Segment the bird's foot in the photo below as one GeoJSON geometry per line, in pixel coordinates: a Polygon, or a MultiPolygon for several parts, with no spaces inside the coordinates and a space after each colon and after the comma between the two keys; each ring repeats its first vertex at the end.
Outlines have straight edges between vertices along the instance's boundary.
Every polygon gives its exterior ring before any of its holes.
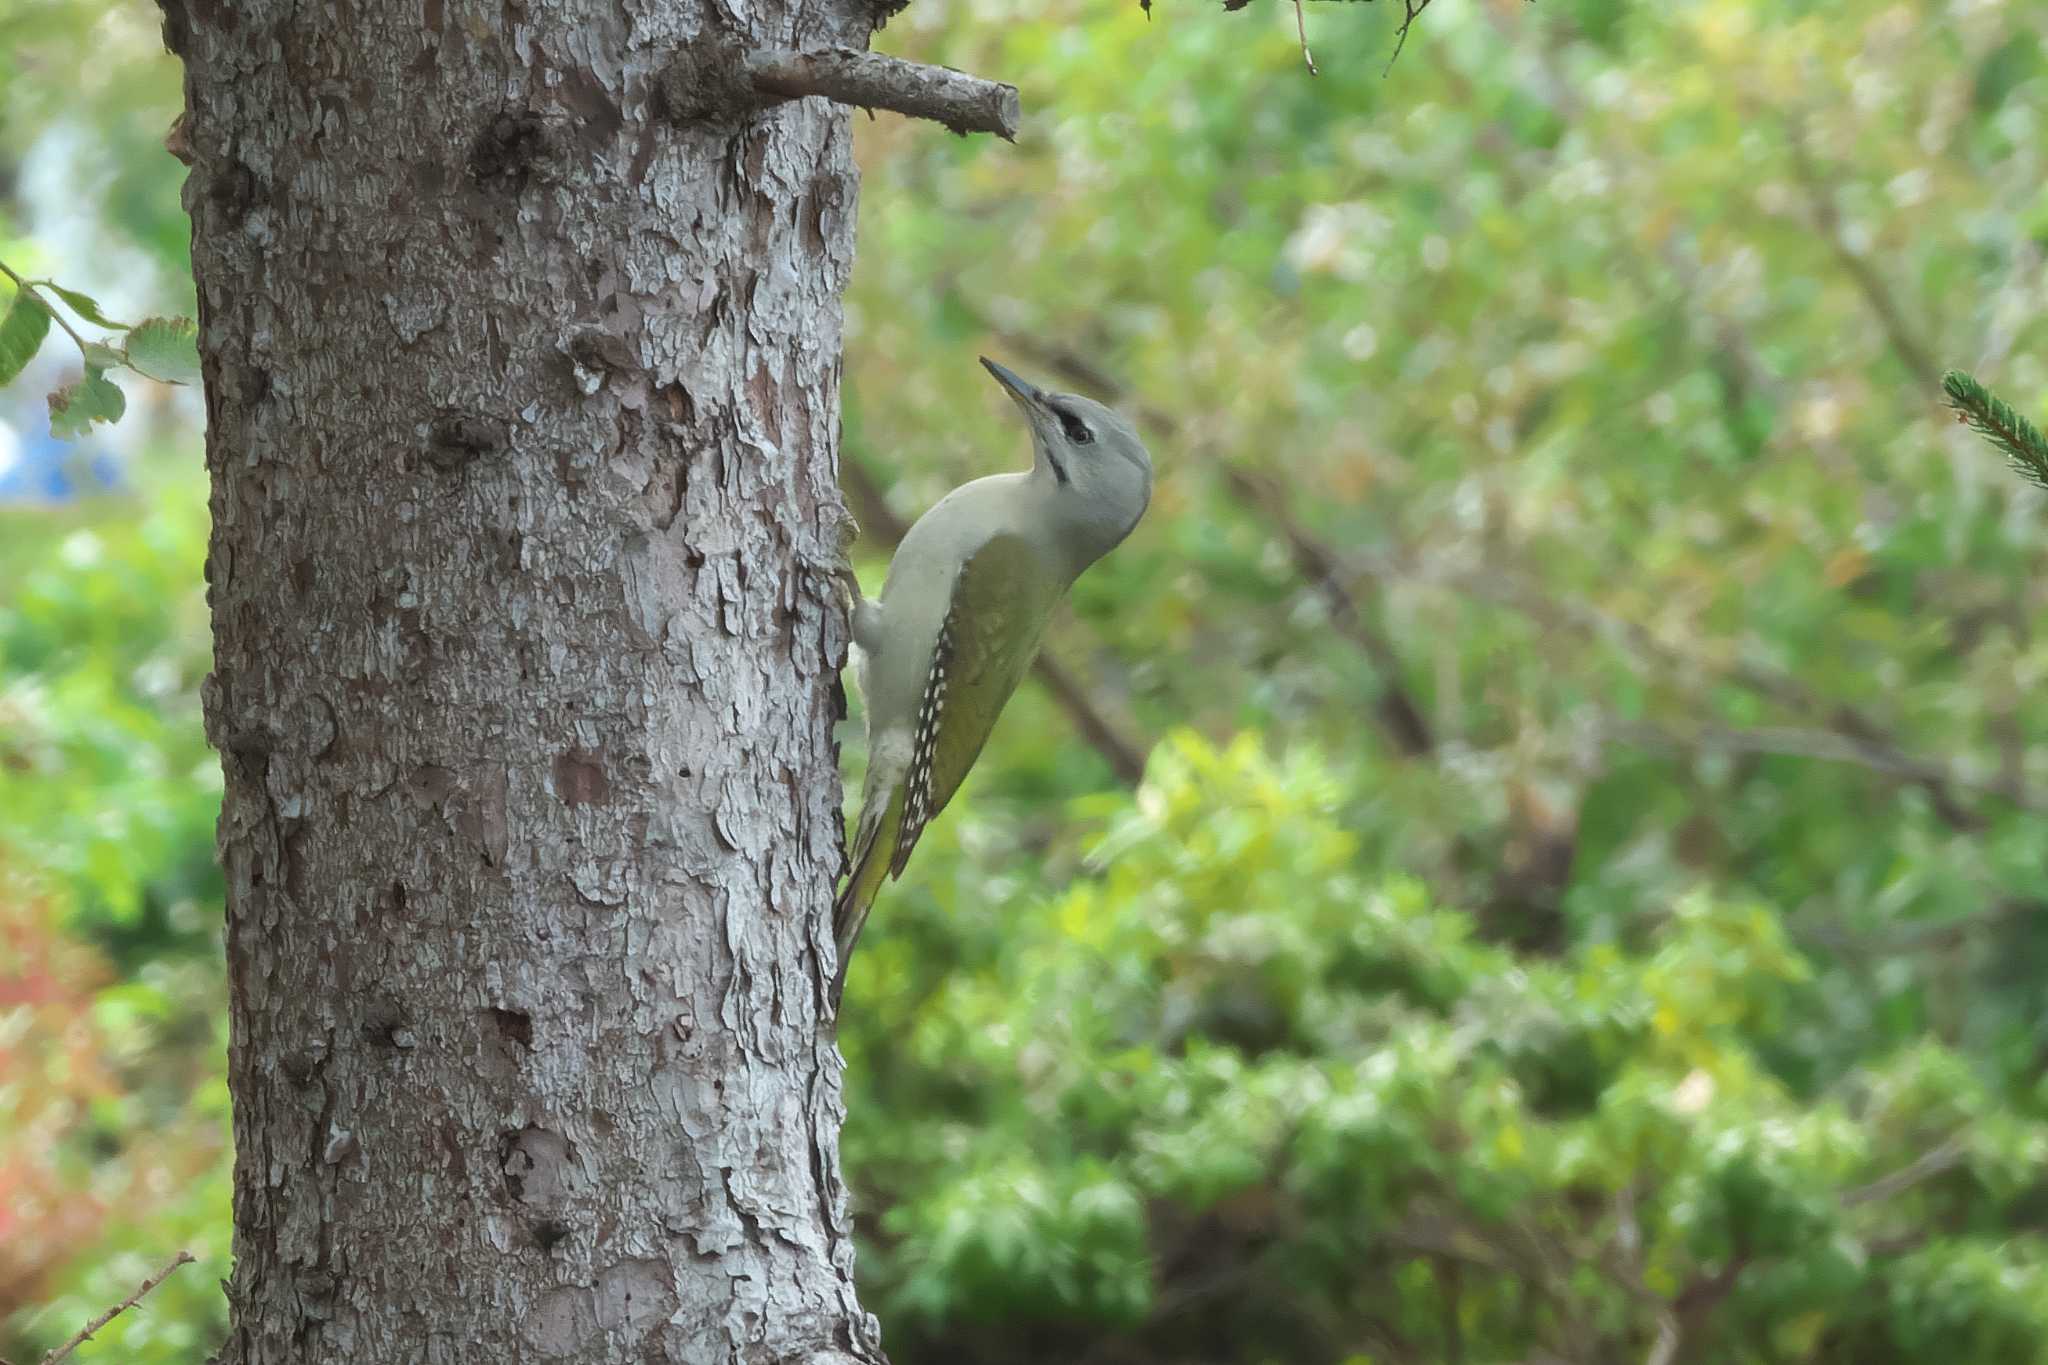
{"type": "Polygon", "coordinates": [[[853,628],[856,641],[863,639],[863,626],[871,624],[876,607],[866,599],[851,562],[850,551],[859,533],[858,523],[843,506],[836,508],[835,524],[831,529],[832,548],[826,552],[822,560],[805,566],[831,579],[836,587],[853,628]]]}

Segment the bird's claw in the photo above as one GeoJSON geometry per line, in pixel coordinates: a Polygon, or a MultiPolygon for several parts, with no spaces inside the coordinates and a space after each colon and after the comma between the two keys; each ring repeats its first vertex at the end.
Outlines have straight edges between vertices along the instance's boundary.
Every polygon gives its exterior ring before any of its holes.
{"type": "Polygon", "coordinates": [[[861,530],[857,522],[843,504],[835,509],[836,544],[826,566],[845,599],[844,606],[850,616],[857,613],[864,600],[860,583],[851,563],[850,552],[861,530]]]}

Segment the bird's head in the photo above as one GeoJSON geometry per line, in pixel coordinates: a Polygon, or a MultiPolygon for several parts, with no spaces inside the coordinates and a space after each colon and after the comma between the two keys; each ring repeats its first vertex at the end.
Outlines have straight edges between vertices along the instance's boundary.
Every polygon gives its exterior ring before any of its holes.
{"type": "Polygon", "coordinates": [[[1153,483],[1150,456],[1132,425],[1113,409],[1083,396],[1045,391],[985,356],[980,361],[1017,404],[1031,430],[1034,447],[1034,474],[1049,483],[1063,520],[1073,527],[1092,560],[1128,536],[1148,504],[1153,483]]]}

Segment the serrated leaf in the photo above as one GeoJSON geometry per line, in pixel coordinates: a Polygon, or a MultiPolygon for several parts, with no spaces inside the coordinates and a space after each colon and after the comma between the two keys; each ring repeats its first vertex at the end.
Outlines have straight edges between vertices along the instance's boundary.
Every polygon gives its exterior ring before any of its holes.
{"type": "Polygon", "coordinates": [[[85,435],[94,422],[114,422],[125,412],[125,397],[120,389],[107,379],[103,370],[90,367],[80,380],[53,392],[48,397],[51,434],[59,438],[72,439],[85,435]]]}
{"type": "Polygon", "coordinates": [[[46,307],[27,289],[17,291],[8,312],[0,320],[0,386],[9,383],[24,369],[40,348],[50,324],[51,316],[46,307]]]}
{"type": "Polygon", "coordinates": [[[118,330],[126,330],[130,325],[115,321],[105,316],[96,300],[88,295],[51,283],[42,285],[56,294],[80,317],[96,325],[118,330]]]}
{"type": "Polygon", "coordinates": [[[129,366],[147,377],[164,382],[186,384],[199,383],[200,367],[196,343],[196,326],[189,318],[147,318],[130,330],[126,342],[126,356],[129,366]]]}

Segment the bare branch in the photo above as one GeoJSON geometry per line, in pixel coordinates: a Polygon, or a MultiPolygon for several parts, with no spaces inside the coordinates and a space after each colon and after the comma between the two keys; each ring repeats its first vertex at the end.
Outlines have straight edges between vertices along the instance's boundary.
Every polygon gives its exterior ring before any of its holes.
{"type": "Polygon", "coordinates": [[[1428,6],[1431,0],[1404,0],[1404,15],[1397,32],[1397,40],[1394,51],[1390,58],[1383,76],[1390,71],[1392,66],[1404,49],[1410,30],[1421,14],[1428,6]]]}
{"type": "Polygon", "coordinates": [[[133,1307],[181,1266],[194,1261],[195,1257],[188,1251],[180,1251],[174,1260],[153,1276],[147,1279],[128,1297],[105,1312],[67,1341],[43,1357],[42,1365],[53,1365],[72,1355],[75,1350],[120,1314],[133,1307]]]}
{"type": "Polygon", "coordinates": [[[2015,775],[1988,781],[1972,778],[1956,767],[1909,753],[1897,737],[1859,709],[1814,694],[1793,674],[1749,663],[1726,664],[1690,654],[1662,641],[1641,625],[1577,599],[1549,597],[1527,577],[1502,564],[1467,570],[1423,566],[1382,557],[1354,558],[1350,571],[1379,580],[1403,579],[1437,586],[1510,609],[1546,626],[1605,641],[1629,654],[1638,664],[1697,684],[1701,678],[1718,677],[1821,723],[1819,728],[1769,727],[1749,731],[1704,729],[1689,737],[1638,722],[1602,722],[1600,739],[1682,751],[1708,747],[1735,752],[1772,753],[1846,763],[1882,772],[1923,788],[1939,818],[1961,833],[1982,829],[1984,820],[1955,799],[1958,790],[1999,797],[2025,809],[2048,809],[2048,794],[2032,789],[2015,775]]]}
{"type": "Polygon", "coordinates": [[[1304,61],[1310,75],[1318,75],[1319,71],[1311,54],[1305,30],[1305,21],[1303,13],[1302,0],[1294,0],[1294,12],[1297,24],[1297,32],[1304,61]]]}
{"type": "Polygon", "coordinates": [[[846,47],[806,52],[772,51],[748,55],[746,72],[756,93],[784,100],[814,96],[864,108],[880,108],[941,123],[957,134],[988,132],[1013,141],[1021,119],[1021,103],[1018,88],[942,67],[919,64],[880,54],[846,47]]]}
{"type": "Polygon", "coordinates": [[[1392,644],[1366,614],[1345,580],[1345,571],[1334,551],[1311,534],[1287,507],[1284,494],[1267,479],[1227,460],[1217,461],[1227,483],[1238,495],[1263,507],[1286,542],[1298,573],[1326,600],[1334,628],[1364,654],[1380,678],[1380,690],[1374,705],[1383,731],[1404,757],[1415,758],[1429,755],[1437,745],[1431,727],[1402,682],[1401,661],[1392,644]]]}
{"type": "Polygon", "coordinates": [[[1120,781],[1129,786],[1135,786],[1144,778],[1145,752],[1113,723],[1095,703],[1089,691],[1057,658],[1042,649],[1033,662],[1033,672],[1082,735],[1115,772],[1120,781]]]}
{"type": "Polygon", "coordinates": [[[1650,1351],[1645,1358],[1645,1365],[1671,1365],[1684,1341],[1675,1314],[1667,1309],[1659,1313],[1658,1333],[1650,1351]]]}
{"type": "Polygon", "coordinates": [[[1462,1306],[1463,1276],[1460,1262],[1450,1257],[1433,1262],[1433,1269],[1441,1300],[1440,1315],[1445,1365],[1464,1365],[1465,1355],[1462,1327],[1462,1306]]]}
{"type": "Polygon", "coordinates": [[[1866,1185],[1850,1189],[1840,1194],[1840,1202],[1845,1208],[1891,1199],[1917,1185],[1944,1173],[1961,1163],[1965,1155],[1965,1146],[1960,1135],[1955,1134],[1903,1167],[1866,1185]]]}
{"type": "MultiPolygon", "coordinates": [[[[1740,1252],[1716,1274],[1693,1280],[1675,1299],[1659,1308],[1656,1336],[1643,1365],[1675,1365],[1690,1331],[1703,1325],[1710,1312],[1724,1300],[1750,1258],[1740,1252]]],[[[1845,1209],[1889,1199],[1960,1164],[1966,1152],[1960,1134],[1948,1138],[1905,1166],[1869,1184],[1842,1192],[1838,1200],[1845,1209]]]]}
{"type": "Polygon", "coordinates": [[[1866,958],[1879,955],[1945,951],[1977,937],[1978,932],[2012,918],[2039,917],[2048,925],[2048,901],[2013,896],[1993,898],[1978,909],[1936,920],[1910,921],[1879,931],[1850,926],[1837,917],[1802,916],[1802,934],[1835,952],[1866,958]]]}
{"type": "Polygon", "coordinates": [[[1936,383],[1941,372],[1933,360],[1930,348],[1918,337],[1888,285],[1873,263],[1850,244],[1833,189],[1812,155],[1803,121],[1795,115],[1785,119],[1793,170],[1805,192],[1821,235],[1876,317],[1901,365],[1918,381],[1936,383]]]}
{"type": "Polygon", "coordinates": [[[1683,733],[1640,722],[1609,717],[1600,725],[1600,738],[1641,747],[1684,751],[1706,749],[1734,753],[1794,757],[1858,766],[1932,790],[1960,789],[2002,798],[2023,809],[2038,810],[2045,804],[2043,794],[2002,781],[1987,782],[1971,779],[1945,763],[1904,752],[1888,741],[1867,739],[1840,731],[1777,726],[1738,729],[1708,725],[1683,733]]]}

